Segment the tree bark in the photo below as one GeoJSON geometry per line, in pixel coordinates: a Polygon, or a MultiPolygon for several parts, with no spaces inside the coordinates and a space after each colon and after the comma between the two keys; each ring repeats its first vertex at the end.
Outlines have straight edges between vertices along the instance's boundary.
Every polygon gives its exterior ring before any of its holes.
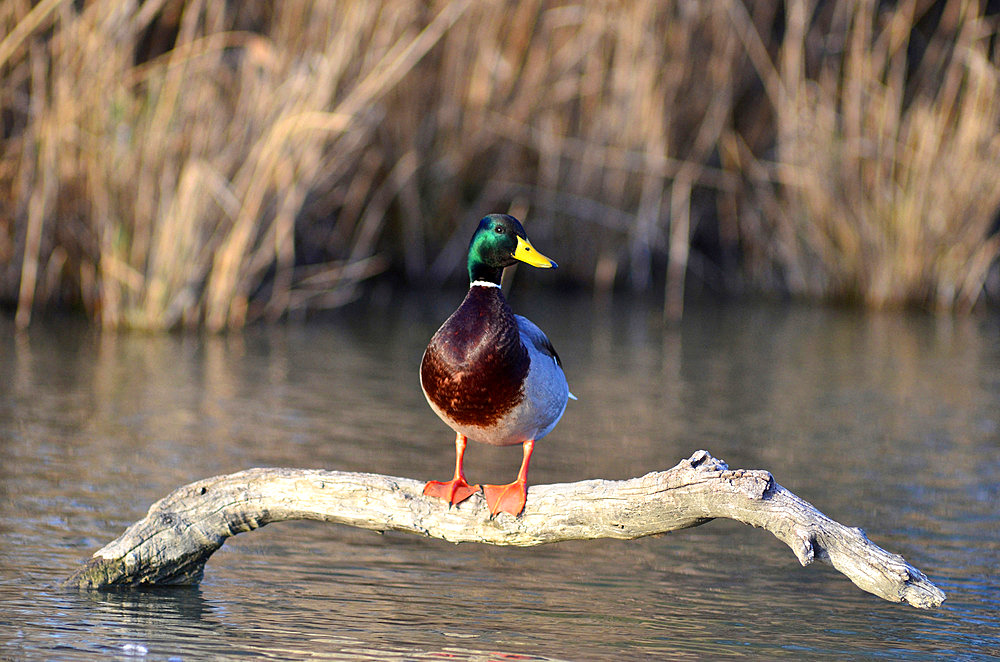
{"type": "Polygon", "coordinates": [[[152,505],[146,517],[130,526],[119,538],[102,548],[67,580],[67,584],[85,589],[199,583],[207,560],[230,536],[279,521],[302,519],[326,521],[380,531],[403,531],[450,541],[525,546],[572,540],[604,538],[631,539],[696,526],[716,518],[727,518],[766,529],[791,548],[803,567],[818,558],[831,564],[862,589],[890,601],[926,608],[939,606],[946,596],[921,571],[869,541],[861,529],[844,526],[776,483],[769,472],[761,470],[729,470],[726,464],[702,450],[670,469],[623,481],[590,480],[567,484],[531,485],[525,510],[519,518],[503,513],[491,519],[481,493],[451,509],[441,500],[422,496],[423,481],[372,474],[281,468],[258,468],[201,480],[178,489],[152,505]]]}

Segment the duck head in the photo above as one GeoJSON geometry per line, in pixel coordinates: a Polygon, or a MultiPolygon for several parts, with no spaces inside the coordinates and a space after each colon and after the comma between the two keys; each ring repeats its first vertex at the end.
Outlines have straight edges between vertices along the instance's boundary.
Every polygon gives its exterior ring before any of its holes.
{"type": "Polygon", "coordinates": [[[471,283],[478,280],[499,284],[503,269],[520,261],[539,268],[556,268],[557,264],[537,251],[529,241],[522,225],[515,217],[503,214],[492,214],[482,218],[471,240],[468,255],[468,269],[471,283]]]}

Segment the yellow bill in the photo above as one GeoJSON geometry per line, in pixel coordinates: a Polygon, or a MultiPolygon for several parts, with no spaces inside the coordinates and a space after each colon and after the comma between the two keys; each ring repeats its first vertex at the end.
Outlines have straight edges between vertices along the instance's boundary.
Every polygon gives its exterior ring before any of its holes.
{"type": "Polygon", "coordinates": [[[514,258],[535,267],[544,268],[554,268],[558,266],[555,262],[538,252],[527,239],[517,236],[517,246],[513,254],[514,258]]]}

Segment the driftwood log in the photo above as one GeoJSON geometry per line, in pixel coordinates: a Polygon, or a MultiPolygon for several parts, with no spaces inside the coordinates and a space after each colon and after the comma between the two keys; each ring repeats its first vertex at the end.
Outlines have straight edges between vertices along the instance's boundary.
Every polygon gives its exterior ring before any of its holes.
{"type": "Polygon", "coordinates": [[[198,584],[206,561],[230,536],[279,521],[303,519],[326,521],[380,531],[403,531],[451,541],[526,546],[570,540],[604,538],[631,539],[696,526],[716,518],[727,518],[766,529],[791,548],[803,567],[818,558],[831,564],[862,589],[887,600],[924,608],[938,607],[946,595],[899,555],[891,554],[869,541],[861,529],[843,526],[775,482],[769,471],[732,469],[705,451],[698,451],[671,469],[623,481],[589,480],[574,483],[530,486],[526,509],[519,518],[503,513],[492,519],[480,493],[452,509],[441,500],[423,496],[421,481],[380,475],[304,469],[258,468],[201,480],[178,489],[152,505],[146,517],[130,526],[119,538],[102,548],[66,581],[71,586],[102,589],[170,584],[198,584]]]}

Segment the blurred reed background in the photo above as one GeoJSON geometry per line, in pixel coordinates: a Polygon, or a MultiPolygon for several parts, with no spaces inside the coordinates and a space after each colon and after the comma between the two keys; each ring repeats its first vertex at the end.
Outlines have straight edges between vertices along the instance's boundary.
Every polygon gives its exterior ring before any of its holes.
{"type": "Polygon", "coordinates": [[[999,294],[997,213],[1000,206],[1000,71],[996,17],[978,2],[857,0],[580,2],[438,0],[219,2],[204,0],[3,0],[0,17],[0,298],[15,308],[19,326],[45,307],[78,307],[105,326],[162,329],[202,325],[213,330],[343,304],[372,276],[432,284],[463,276],[464,254],[474,221],[489,211],[510,211],[523,218],[536,244],[559,257],[561,278],[604,292],[617,287],[663,290],[667,315],[681,315],[685,287],[739,293],[761,292],[855,301],[874,307],[914,305],[941,311],[964,311],[999,294]]]}

